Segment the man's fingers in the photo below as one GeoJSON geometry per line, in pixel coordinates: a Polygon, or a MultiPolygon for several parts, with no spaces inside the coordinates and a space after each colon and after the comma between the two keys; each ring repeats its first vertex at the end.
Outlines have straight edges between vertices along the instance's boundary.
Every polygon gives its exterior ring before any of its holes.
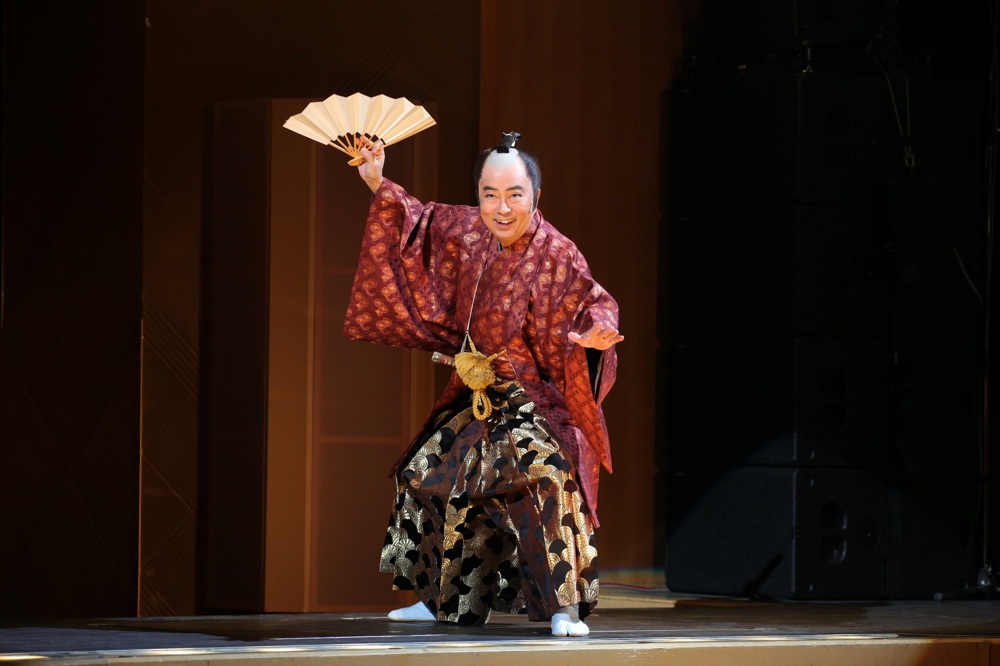
{"type": "Polygon", "coordinates": [[[568,339],[573,342],[582,346],[600,349],[606,349],[615,344],[625,339],[616,328],[612,327],[605,328],[604,324],[595,324],[591,329],[582,334],[571,332],[568,335],[568,339]]]}

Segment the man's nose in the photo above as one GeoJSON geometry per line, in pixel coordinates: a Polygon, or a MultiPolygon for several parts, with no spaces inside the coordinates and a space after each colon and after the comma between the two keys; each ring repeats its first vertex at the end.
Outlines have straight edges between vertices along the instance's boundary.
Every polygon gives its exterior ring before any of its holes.
{"type": "Polygon", "coordinates": [[[499,206],[499,210],[503,212],[508,211],[510,210],[509,206],[504,198],[501,198],[500,201],[499,206]]]}

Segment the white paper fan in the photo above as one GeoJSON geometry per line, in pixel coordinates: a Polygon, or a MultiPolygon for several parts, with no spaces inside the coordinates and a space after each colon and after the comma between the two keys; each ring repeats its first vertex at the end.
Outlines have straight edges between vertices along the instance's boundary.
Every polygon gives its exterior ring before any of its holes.
{"type": "Polygon", "coordinates": [[[400,141],[436,124],[434,120],[424,108],[413,104],[403,97],[395,99],[382,95],[370,98],[360,93],[356,93],[347,98],[334,94],[325,100],[308,104],[302,113],[292,116],[284,123],[284,127],[321,143],[330,145],[352,157],[348,164],[358,166],[364,161],[360,154],[361,141],[363,137],[389,145],[400,141]]]}

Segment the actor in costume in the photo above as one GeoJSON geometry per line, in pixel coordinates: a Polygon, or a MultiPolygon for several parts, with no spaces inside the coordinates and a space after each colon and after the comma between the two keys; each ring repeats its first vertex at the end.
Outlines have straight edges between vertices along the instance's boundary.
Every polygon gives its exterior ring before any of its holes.
{"type": "Polygon", "coordinates": [[[542,181],[536,158],[512,146],[520,136],[512,132],[499,147],[483,152],[474,168],[480,207],[420,203],[382,175],[385,153],[381,143],[364,148],[359,174],[374,193],[344,327],[348,338],[437,352],[457,368],[420,434],[393,469],[398,491],[381,557],[381,570],[394,574],[394,588],[415,590],[421,601],[388,614],[391,620],[485,623],[491,611],[528,614],[531,620],[550,621],[553,636],[584,636],[590,632],[583,620],[598,602],[598,563],[594,536],[600,467],[612,468],[602,404],[616,377],[615,343],[620,342],[617,303],[592,277],[578,248],[544,219],[537,207],[542,181]]]}

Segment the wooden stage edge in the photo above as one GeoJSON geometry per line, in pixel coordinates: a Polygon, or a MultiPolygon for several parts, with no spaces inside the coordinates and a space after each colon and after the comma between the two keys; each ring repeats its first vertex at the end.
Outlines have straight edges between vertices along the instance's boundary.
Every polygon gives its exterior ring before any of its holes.
{"type": "Polygon", "coordinates": [[[338,663],[366,665],[494,665],[561,664],[605,666],[616,663],[698,665],[708,664],[775,665],[1000,666],[1000,600],[824,602],[771,602],[678,595],[663,591],[634,592],[602,589],[602,603],[589,621],[592,632],[587,638],[556,638],[548,635],[548,623],[531,623],[523,616],[494,616],[486,626],[464,627],[439,623],[392,623],[381,613],[342,613],[104,619],[0,624],[0,664],[121,665],[149,664],[187,666],[308,666],[338,663]]]}
{"type": "Polygon", "coordinates": [[[149,650],[125,654],[86,654],[34,661],[19,660],[8,663],[111,664],[128,664],[250,666],[294,666],[333,663],[403,665],[455,665],[480,664],[484,665],[539,664],[601,666],[618,663],[637,664],[675,664],[681,666],[715,664],[793,666],[842,666],[846,664],[901,666],[909,664],[925,666],[970,665],[992,666],[997,663],[1000,652],[988,641],[976,639],[923,641],[910,639],[841,640],[820,638],[815,640],[796,640],[780,643],[761,641],[684,641],[668,644],[658,642],[605,644],[587,641],[564,645],[541,645],[495,646],[446,644],[359,648],[325,650],[321,648],[286,649],[248,648],[240,650],[149,650]]]}
{"type": "Polygon", "coordinates": [[[709,639],[670,639],[639,641],[607,641],[588,639],[570,642],[542,641],[512,645],[489,643],[421,643],[384,645],[289,648],[278,647],[189,649],[179,648],[127,652],[83,653],[12,662],[21,664],[52,663],[80,665],[143,664],[190,666],[303,666],[336,663],[364,665],[505,665],[543,664],[583,666],[606,666],[619,663],[639,665],[666,664],[685,666],[724,664],[755,666],[839,666],[850,665],[889,666],[994,666],[1000,662],[1000,651],[996,641],[984,639],[911,639],[884,637],[853,637],[849,639],[818,636],[813,638],[709,639]]]}

